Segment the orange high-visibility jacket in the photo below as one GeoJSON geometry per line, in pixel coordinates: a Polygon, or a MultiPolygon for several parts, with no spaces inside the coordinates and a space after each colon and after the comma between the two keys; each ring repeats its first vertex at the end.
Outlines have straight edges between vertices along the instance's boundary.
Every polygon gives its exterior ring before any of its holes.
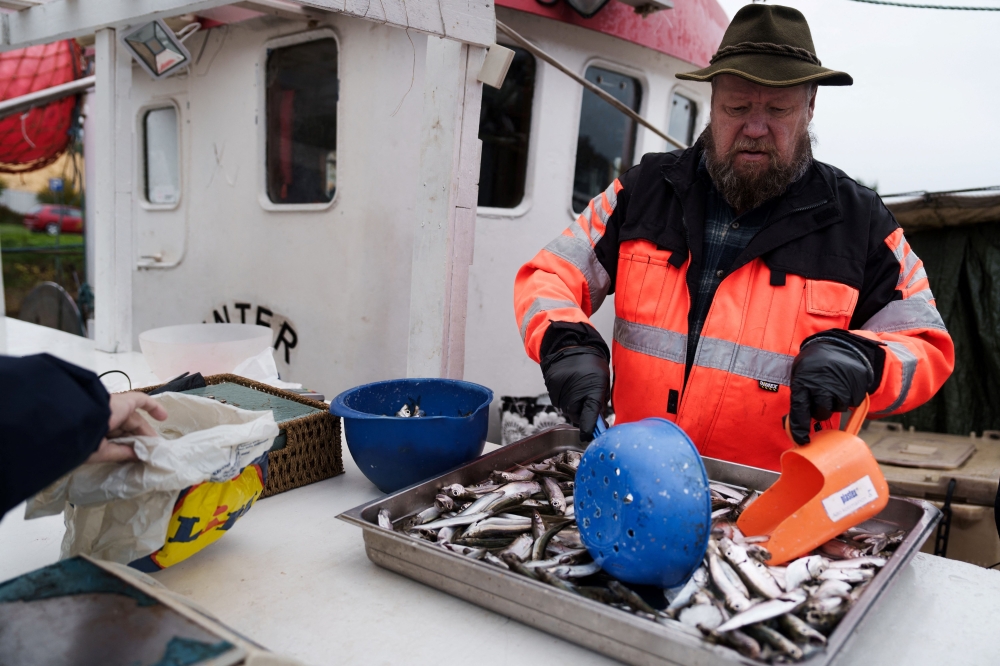
{"type": "MultiPolygon", "coordinates": [[[[615,293],[612,400],[618,424],[656,416],[673,420],[687,432],[703,455],[777,471],[781,453],[793,446],[782,427],[782,417],[789,412],[791,364],[805,338],[823,330],[842,329],[884,343],[885,361],[878,389],[871,395],[871,413],[875,417],[909,411],[931,398],[951,373],[954,363],[953,345],[935,305],[923,265],[906,242],[901,228],[876,194],[829,165],[817,162],[776,201],[764,226],[725,274],[707,314],[687,381],[685,374],[690,293],[702,256],[707,176],[697,170],[702,148],[698,144],[687,151],[648,155],[595,198],[572,225],[519,270],[515,283],[515,315],[527,352],[536,361],[569,344],[602,344],[588,319],[610,293],[615,293]]],[[[835,427],[833,418],[821,427],[835,427]]]]}

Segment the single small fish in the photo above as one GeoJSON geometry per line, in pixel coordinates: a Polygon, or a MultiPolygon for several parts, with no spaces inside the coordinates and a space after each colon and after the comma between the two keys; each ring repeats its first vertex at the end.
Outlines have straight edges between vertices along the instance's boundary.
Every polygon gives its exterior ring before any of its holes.
{"type": "Polygon", "coordinates": [[[748,597],[748,591],[741,581],[739,585],[735,584],[723,567],[723,561],[718,554],[709,551],[708,556],[709,570],[712,582],[722,596],[726,606],[735,612],[742,612],[751,607],[752,603],[748,597]]]}
{"type": "Polygon", "coordinates": [[[769,572],[766,566],[756,560],[751,559],[744,548],[739,546],[729,539],[724,538],[719,541],[720,550],[723,556],[736,570],[753,592],[770,599],[780,596],[783,592],[769,572]]]}
{"type": "Polygon", "coordinates": [[[502,493],[496,492],[484,495],[480,497],[459,512],[459,515],[466,515],[485,512],[488,507],[505,496],[502,493]]]}
{"type": "Polygon", "coordinates": [[[381,528],[393,531],[393,526],[391,516],[389,511],[385,508],[379,510],[378,515],[378,524],[381,528]]]}
{"type": "Polygon", "coordinates": [[[779,632],[763,624],[746,627],[746,633],[757,640],[762,643],[766,643],[783,654],[785,654],[794,661],[801,660],[804,656],[802,650],[793,642],[779,632]]]}
{"type": "Polygon", "coordinates": [[[454,527],[444,527],[437,531],[437,543],[450,543],[454,538],[461,528],[452,526],[454,527]]]}
{"type": "Polygon", "coordinates": [[[463,534],[463,538],[484,538],[508,536],[515,537],[531,530],[531,524],[511,523],[506,521],[494,522],[490,520],[484,520],[468,527],[463,534]]]}
{"type": "Polygon", "coordinates": [[[738,651],[742,655],[754,659],[760,658],[761,652],[760,644],[753,638],[739,630],[733,630],[723,633],[711,630],[704,630],[704,636],[711,642],[726,645],[738,651]]]}
{"type": "Polygon", "coordinates": [[[449,543],[441,544],[445,549],[457,554],[474,559],[482,559],[486,554],[488,552],[486,548],[477,548],[449,543]]]}
{"type": "Polygon", "coordinates": [[[492,479],[498,482],[502,481],[507,483],[516,482],[529,481],[533,479],[535,475],[530,469],[524,468],[520,468],[513,471],[494,471],[491,476],[492,479]]]}
{"type": "Polygon", "coordinates": [[[529,559],[531,555],[531,548],[534,542],[532,535],[526,533],[520,535],[504,550],[500,554],[502,557],[506,553],[512,555],[522,562],[529,559]]]}
{"type": "Polygon", "coordinates": [[[595,562],[576,565],[561,565],[553,567],[547,570],[553,575],[562,578],[568,578],[572,579],[579,578],[583,578],[597,573],[601,570],[601,566],[595,562]]]}
{"type": "Polygon", "coordinates": [[[418,526],[434,520],[440,516],[442,512],[437,506],[432,506],[416,514],[418,526]]]}
{"type": "Polygon", "coordinates": [[[623,584],[613,579],[608,582],[608,588],[624,600],[630,606],[635,610],[644,612],[657,617],[660,613],[646,602],[641,596],[623,584]]]}
{"type": "Polygon", "coordinates": [[[735,615],[716,629],[721,633],[732,629],[736,629],[768,620],[787,613],[793,612],[807,601],[808,596],[803,590],[794,590],[778,597],[764,601],[752,606],[748,609],[735,615]]]}
{"type": "Polygon", "coordinates": [[[705,588],[708,583],[709,577],[709,572],[705,566],[700,566],[670,601],[668,598],[669,604],[666,611],[671,612],[675,612],[680,610],[689,604],[696,593],[705,588]]]}
{"type": "MultiPolygon", "coordinates": [[[[545,529],[543,533],[537,537],[533,545],[531,556],[533,560],[538,560],[545,559],[545,555],[547,547],[553,536],[569,525],[571,521],[563,521],[545,529]]],[[[534,533],[535,523],[533,519],[533,531],[534,533]]]]}
{"type": "Polygon", "coordinates": [[[487,551],[483,558],[483,560],[501,568],[505,569],[509,569],[508,565],[501,559],[497,556],[487,551]]]}
{"type": "Polygon", "coordinates": [[[710,491],[714,492],[719,495],[735,500],[739,502],[743,501],[748,493],[744,490],[737,489],[725,484],[717,482],[710,482],[709,485],[710,491]]]}
{"type": "Polygon", "coordinates": [[[786,614],[778,617],[778,622],[783,630],[787,633],[792,640],[797,643],[804,643],[815,646],[821,646],[827,643],[826,637],[821,633],[817,631],[802,619],[793,614],[786,614]]]}
{"type": "Polygon", "coordinates": [[[870,557],[862,557],[845,560],[831,561],[827,564],[827,568],[832,569],[847,569],[871,567],[876,568],[881,568],[889,561],[885,558],[868,556],[870,557]]]}
{"type": "Polygon", "coordinates": [[[448,495],[442,493],[435,496],[434,503],[442,512],[455,510],[455,499],[448,495]]]}
{"type": "Polygon", "coordinates": [[[564,591],[579,595],[579,592],[575,585],[567,581],[552,574],[548,571],[544,569],[537,569],[534,573],[539,580],[564,591]]]}
{"type": "Polygon", "coordinates": [[[439,492],[456,499],[462,499],[475,500],[479,498],[475,493],[469,492],[463,485],[456,483],[441,488],[439,492]]]}
{"type": "Polygon", "coordinates": [[[849,583],[859,583],[871,580],[875,573],[874,569],[860,568],[851,568],[847,569],[843,568],[829,568],[821,574],[819,578],[826,581],[832,580],[841,581],[849,583]]]}
{"type": "Polygon", "coordinates": [[[520,560],[512,554],[507,552],[505,552],[500,555],[501,560],[507,565],[510,570],[533,579],[538,579],[538,574],[534,571],[526,568],[520,560]]]}
{"type": "Polygon", "coordinates": [[[452,517],[439,520],[419,526],[420,530],[433,530],[445,527],[469,525],[483,519],[487,518],[489,514],[483,513],[473,514],[452,517]]]}
{"type": "Polygon", "coordinates": [[[506,496],[517,495],[526,495],[525,499],[542,492],[541,486],[538,482],[532,481],[517,481],[504,484],[498,491],[506,496]]]}
{"type": "Polygon", "coordinates": [[[412,413],[409,404],[405,404],[396,412],[395,416],[405,418],[411,417],[412,413]]]}
{"type": "Polygon", "coordinates": [[[850,582],[841,580],[832,579],[828,579],[823,581],[812,595],[813,599],[841,598],[850,594],[852,587],[850,582]]]}
{"type": "Polygon", "coordinates": [[[566,498],[561,490],[557,481],[549,477],[543,477],[542,483],[542,487],[549,500],[550,505],[557,514],[562,515],[566,513],[567,505],[566,498]]]}
{"type": "Polygon", "coordinates": [[[863,550],[845,542],[837,539],[832,539],[820,546],[818,550],[822,553],[832,558],[840,560],[863,557],[867,555],[863,550]]]}
{"type": "Polygon", "coordinates": [[[815,555],[800,558],[788,564],[785,573],[785,589],[790,590],[795,589],[800,587],[807,582],[817,578],[827,568],[827,562],[821,556],[815,555]]]}

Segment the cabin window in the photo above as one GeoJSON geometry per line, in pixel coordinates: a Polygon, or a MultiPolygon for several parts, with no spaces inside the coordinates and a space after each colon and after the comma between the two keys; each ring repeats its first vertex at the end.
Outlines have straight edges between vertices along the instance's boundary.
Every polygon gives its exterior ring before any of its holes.
{"type": "Polygon", "coordinates": [[[266,68],[266,161],[267,193],[271,202],[278,204],[320,204],[332,201],[336,188],[336,156],[338,81],[338,48],[334,39],[326,38],[271,50],[268,54],[266,68]]]}
{"type": "Polygon", "coordinates": [[[532,105],[535,83],[536,63],[534,57],[523,49],[513,47],[514,57],[501,89],[483,85],[479,137],[482,141],[482,153],[478,205],[484,207],[513,208],[519,205],[524,198],[527,168],[532,105]]]}
{"type": "Polygon", "coordinates": [[[143,136],[144,192],[146,201],[151,204],[171,205],[178,202],[180,193],[179,152],[179,130],[177,109],[171,106],[148,110],[143,117],[143,136]]]}
{"type": "MultiPolygon", "coordinates": [[[[693,144],[694,140],[695,125],[698,111],[696,103],[690,99],[677,93],[673,93],[672,98],[668,131],[669,136],[689,146],[693,144]]],[[[670,146],[667,150],[675,148],[670,146]]]]}
{"type": "MultiPolygon", "coordinates": [[[[583,93],[573,187],[573,210],[578,213],[584,210],[592,198],[607,188],[610,183],[633,164],[637,123],[588,90],[583,93]]],[[[585,77],[635,111],[639,109],[641,101],[641,87],[638,79],[597,67],[588,67],[585,77]]]]}

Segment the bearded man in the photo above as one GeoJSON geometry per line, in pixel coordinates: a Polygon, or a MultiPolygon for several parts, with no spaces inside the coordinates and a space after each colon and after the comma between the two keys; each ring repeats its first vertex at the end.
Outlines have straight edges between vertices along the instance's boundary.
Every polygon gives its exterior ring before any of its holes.
{"type": "Polygon", "coordinates": [[[935,305],[924,268],[879,197],[835,168],[812,159],[810,127],[818,85],[852,85],[850,75],[821,67],[803,14],[788,7],[754,4],[738,11],[709,67],[677,77],[712,83],[711,121],[695,145],[684,151],[648,155],[595,198],[577,221],[520,269],[515,281],[515,313],[526,350],[540,365],[553,402],[581,429],[581,439],[588,442],[610,391],[618,424],[654,416],[676,421],[704,455],[777,471],[781,452],[792,447],[781,421],[787,414],[795,443],[808,443],[811,431],[838,426],[833,414],[861,404],[868,393],[873,417],[897,414],[921,405],[937,391],[954,368],[953,345],[935,305]],[[612,352],[587,319],[612,292],[616,314],[612,352]]]}

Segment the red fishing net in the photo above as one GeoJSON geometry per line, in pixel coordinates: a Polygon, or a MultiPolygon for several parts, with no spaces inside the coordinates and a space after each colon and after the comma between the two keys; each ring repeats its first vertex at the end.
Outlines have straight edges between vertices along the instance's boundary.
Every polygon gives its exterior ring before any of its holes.
{"type": "MultiPolygon", "coordinates": [[[[71,96],[57,101],[0,119],[0,172],[15,173],[37,170],[55,161],[66,148],[70,140],[69,133],[78,97],[71,96]]],[[[71,39],[53,43],[0,53],[0,100],[6,100],[75,80],[80,75],[81,63],[79,46],[71,39]]]]}

